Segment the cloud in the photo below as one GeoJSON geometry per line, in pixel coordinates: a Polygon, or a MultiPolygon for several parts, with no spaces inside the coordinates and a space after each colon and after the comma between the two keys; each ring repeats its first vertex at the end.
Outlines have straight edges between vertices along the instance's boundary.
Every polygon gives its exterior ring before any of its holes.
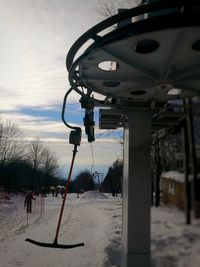
{"type": "MultiPolygon", "coordinates": [[[[0,88],[1,92],[0,97],[1,104],[0,109],[0,114],[3,119],[10,119],[17,123],[23,131],[27,141],[38,136],[55,150],[59,156],[61,163],[66,157],[70,158],[71,152],[71,145],[67,145],[70,131],[61,121],[61,112],[63,99],[65,92],[69,89],[68,74],[65,64],[66,56],[73,43],[87,30],[97,23],[96,9],[97,9],[98,0],[89,0],[85,1],[81,0],[72,1],[60,0],[45,0],[41,1],[37,0],[13,0],[11,1],[0,1],[0,33],[1,37],[0,64],[0,88]],[[67,157],[65,153],[69,153],[67,157]]],[[[67,104],[66,120],[73,125],[82,127],[83,131],[83,135],[79,155],[79,165],[86,164],[90,161],[90,144],[87,143],[83,127],[83,121],[84,111],[80,109],[79,95],[73,92],[69,97],[67,104]]],[[[94,147],[95,154],[98,164],[109,164],[119,155],[119,146],[116,142],[112,143],[110,136],[110,140],[97,138],[94,147]]],[[[97,135],[101,136],[102,131],[96,130],[97,135]]],[[[95,118],[99,117],[95,114],[95,118]]]]}
{"type": "MultiPolygon", "coordinates": [[[[96,20],[95,12],[91,12],[91,9],[96,10],[96,2],[90,0],[86,2],[81,0],[73,1],[57,0],[59,1],[49,0],[38,1],[22,0],[20,1],[14,0],[12,1],[4,1],[0,3],[0,17],[1,21],[0,26],[1,42],[0,59],[0,73],[1,71],[0,84],[1,92],[0,97],[1,105],[0,110],[16,110],[25,107],[42,107],[55,106],[61,104],[65,93],[69,88],[68,75],[65,64],[66,56],[69,49],[76,39],[90,27],[94,25],[96,20]],[[81,16],[81,26],[80,23],[80,14],[81,16]]],[[[72,93],[68,100],[72,102],[77,102],[79,97],[76,93],[72,93]]]]}
{"type": "Polygon", "coordinates": [[[0,81],[0,85],[7,92],[9,96],[14,96],[17,92],[17,97],[13,99],[1,94],[1,103],[4,103],[1,109],[14,108],[20,107],[25,105],[34,106],[45,106],[58,104],[62,100],[64,93],[69,87],[65,62],[66,56],[69,49],[73,43],[87,28],[84,24],[88,25],[92,22],[90,8],[95,6],[93,1],[87,1],[83,6],[83,1],[59,1],[45,0],[41,1],[13,0],[12,3],[9,1],[4,1],[0,3],[0,13],[1,21],[0,32],[1,36],[0,67],[1,76],[0,81]],[[80,13],[82,22],[80,26],[80,13]],[[84,16],[81,15],[84,11],[84,16]]]}
{"type": "MultiPolygon", "coordinates": [[[[97,140],[92,144],[92,151],[91,148],[91,143],[89,143],[85,140],[82,140],[81,144],[78,148],[75,164],[77,170],[81,170],[85,168],[90,168],[94,165],[95,168],[99,170],[99,172],[103,165],[106,169],[110,167],[117,158],[122,158],[122,148],[120,144],[113,140],[97,140]],[[103,143],[105,146],[101,147],[103,143]]],[[[56,154],[59,155],[59,163],[63,166],[67,164],[68,168],[71,161],[73,145],[69,144],[68,140],[62,140],[46,140],[45,144],[55,151],[56,154]]]]}

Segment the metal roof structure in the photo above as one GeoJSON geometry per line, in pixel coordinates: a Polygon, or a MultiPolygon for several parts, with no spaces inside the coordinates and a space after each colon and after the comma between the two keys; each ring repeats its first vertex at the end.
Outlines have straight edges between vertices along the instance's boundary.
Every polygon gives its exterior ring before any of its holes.
{"type": "MultiPolygon", "coordinates": [[[[179,126],[186,115],[186,112],[165,111],[160,110],[162,111],[155,113],[153,118],[152,121],[152,130],[158,130],[164,128],[170,128],[175,126],[179,126]]],[[[110,109],[100,109],[99,112],[99,128],[102,129],[115,129],[124,127],[125,123],[127,123],[127,121],[126,117],[120,110],[110,109]]]]}
{"type": "Polygon", "coordinates": [[[137,108],[149,108],[160,107],[169,100],[176,99],[190,98],[200,94],[200,70],[199,66],[200,58],[200,23],[199,16],[200,12],[199,1],[175,1],[159,1],[128,10],[110,18],[95,26],[78,39],[69,51],[66,62],[69,73],[69,80],[71,85],[78,93],[82,94],[81,88],[87,88],[89,93],[94,92],[99,94],[104,97],[98,98],[93,98],[97,105],[108,105],[116,107],[125,106],[129,106],[137,108]],[[119,28],[112,27],[128,19],[133,21],[119,28]],[[77,53],[82,47],[90,44],[81,55],[77,53]]]}

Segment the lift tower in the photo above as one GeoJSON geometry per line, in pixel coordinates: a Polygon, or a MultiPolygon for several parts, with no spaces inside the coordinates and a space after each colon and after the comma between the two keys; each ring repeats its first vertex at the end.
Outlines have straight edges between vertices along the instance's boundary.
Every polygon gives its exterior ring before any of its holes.
{"type": "MultiPolygon", "coordinates": [[[[122,267],[150,267],[150,226],[151,184],[150,150],[152,122],[157,114],[165,110],[172,112],[167,108],[170,101],[177,99],[190,99],[200,94],[200,1],[194,0],[188,1],[184,0],[163,0],[141,5],[135,8],[127,10],[109,18],[98,24],[89,30],[78,39],[71,48],[67,56],[66,65],[69,72],[69,80],[72,88],[95,106],[102,107],[111,107],[107,122],[108,129],[118,113],[119,120],[118,125],[124,127],[124,160],[123,183],[123,207],[122,230],[122,267]],[[119,23],[122,27],[116,27],[119,23]],[[129,20],[128,24],[123,22],[129,20]],[[80,48],[85,49],[80,52],[80,48]]],[[[93,141],[93,135],[88,140],[93,141]]],[[[90,126],[94,126],[92,119],[90,126]]]]}

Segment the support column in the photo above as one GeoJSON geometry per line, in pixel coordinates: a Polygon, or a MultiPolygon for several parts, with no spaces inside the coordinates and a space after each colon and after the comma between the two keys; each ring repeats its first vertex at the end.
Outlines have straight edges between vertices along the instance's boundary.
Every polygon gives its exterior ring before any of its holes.
{"type": "Polygon", "coordinates": [[[124,130],[124,159],[123,182],[123,207],[122,230],[122,267],[150,267],[150,219],[151,197],[151,160],[150,156],[151,138],[151,123],[152,115],[151,111],[131,111],[127,110],[126,114],[128,118],[128,123],[124,130]]]}

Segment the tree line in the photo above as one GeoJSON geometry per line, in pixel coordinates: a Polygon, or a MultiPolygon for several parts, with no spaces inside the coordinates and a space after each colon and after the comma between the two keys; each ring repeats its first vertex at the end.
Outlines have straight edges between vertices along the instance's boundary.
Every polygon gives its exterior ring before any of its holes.
{"type": "Polygon", "coordinates": [[[117,159],[108,170],[108,171],[101,186],[103,192],[107,192],[108,193],[112,192],[113,194],[114,195],[118,193],[122,193],[123,175],[123,161],[119,159],[117,159]]]}
{"type": "Polygon", "coordinates": [[[10,120],[5,120],[7,121],[0,120],[0,187],[5,187],[8,191],[31,190],[39,193],[41,189],[46,190],[50,185],[54,185],[58,184],[60,180],[58,160],[55,154],[37,137],[35,139],[28,142],[23,136],[23,133],[16,123],[10,120]]]}
{"type": "MultiPolygon", "coordinates": [[[[36,193],[41,193],[42,189],[45,194],[49,192],[51,187],[55,187],[66,184],[66,180],[60,177],[60,171],[57,156],[37,137],[30,141],[25,140],[22,130],[13,121],[9,120],[4,121],[0,119],[0,189],[2,187],[11,192],[24,191],[30,190],[36,193]]],[[[109,169],[104,181],[101,185],[97,185],[94,180],[93,174],[90,171],[86,170],[81,171],[70,184],[69,192],[81,193],[101,187],[103,192],[111,192],[114,188],[120,190],[121,190],[122,176],[122,163],[118,159],[109,169]]]]}

